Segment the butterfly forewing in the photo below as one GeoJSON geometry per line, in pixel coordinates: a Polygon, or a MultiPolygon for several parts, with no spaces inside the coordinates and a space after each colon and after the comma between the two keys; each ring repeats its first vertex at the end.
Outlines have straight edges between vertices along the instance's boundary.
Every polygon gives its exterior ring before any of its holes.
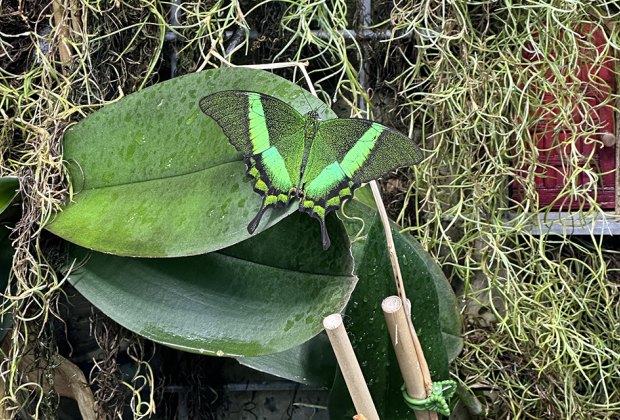
{"type": "MultiPolygon", "coordinates": [[[[380,177],[391,170],[404,166],[418,164],[422,159],[422,153],[418,146],[410,138],[395,130],[372,121],[361,119],[334,119],[321,122],[311,151],[311,155],[323,156],[322,165],[337,161],[347,176],[357,183],[363,183],[380,177]],[[334,160],[326,163],[328,156],[334,160]]],[[[304,179],[309,180],[320,173],[321,167],[313,168],[307,167],[304,179]]]]}
{"type": "Polygon", "coordinates": [[[352,196],[353,190],[363,183],[377,178],[398,167],[416,164],[422,159],[421,151],[413,141],[399,132],[372,121],[357,119],[334,119],[321,122],[310,152],[309,160],[302,178],[302,187],[306,195],[300,204],[300,209],[319,219],[323,226],[326,213],[340,207],[343,200],[352,196]]]}
{"type": "Polygon", "coordinates": [[[290,201],[290,190],[299,184],[300,168],[304,150],[304,117],[293,108],[279,99],[270,96],[248,91],[223,91],[202,98],[200,102],[201,110],[216,121],[233,146],[244,155],[248,175],[253,179],[254,188],[263,198],[262,204],[256,216],[248,226],[248,231],[253,234],[266,208],[284,206],[290,201]]]}

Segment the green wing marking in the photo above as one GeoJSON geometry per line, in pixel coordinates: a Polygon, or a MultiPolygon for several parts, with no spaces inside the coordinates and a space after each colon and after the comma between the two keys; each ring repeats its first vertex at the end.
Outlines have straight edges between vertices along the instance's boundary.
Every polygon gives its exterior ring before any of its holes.
{"type": "Polygon", "coordinates": [[[417,163],[422,160],[422,153],[413,141],[399,132],[372,121],[357,119],[334,119],[321,122],[310,151],[308,163],[304,171],[301,187],[305,194],[300,204],[300,210],[308,213],[320,221],[324,248],[329,247],[329,239],[325,226],[325,218],[328,212],[339,209],[343,201],[351,197],[355,188],[396,168],[417,163]]]}
{"type": "Polygon", "coordinates": [[[299,183],[300,169],[304,151],[304,117],[293,108],[281,100],[270,96],[248,91],[222,91],[202,98],[199,104],[202,111],[216,121],[233,146],[242,153],[246,164],[246,173],[253,181],[253,189],[262,196],[262,203],[255,217],[248,225],[248,233],[253,234],[267,208],[286,206],[290,200],[292,194],[299,183]]]}
{"type": "Polygon", "coordinates": [[[253,189],[262,196],[262,203],[255,217],[248,225],[248,233],[253,234],[267,208],[286,206],[293,197],[301,197],[299,209],[318,219],[320,223],[324,250],[330,247],[330,241],[325,224],[326,214],[341,207],[343,201],[351,197],[355,188],[396,168],[417,163],[422,159],[422,152],[407,136],[375,122],[359,119],[336,119],[319,122],[316,112],[303,116],[290,106],[276,98],[250,91],[222,91],[200,99],[200,109],[217,122],[233,146],[242,153],[247,167],[246,173],[253,181],[253,189]]]}
{"type": "Polygon", "coordinates": [[[248,102],[248,125],[249,135],[252,146],[252,154],[258,154],[270,148],[270,138],[261,98],[259,94],[253,93],[247,93],[248,102]]]}

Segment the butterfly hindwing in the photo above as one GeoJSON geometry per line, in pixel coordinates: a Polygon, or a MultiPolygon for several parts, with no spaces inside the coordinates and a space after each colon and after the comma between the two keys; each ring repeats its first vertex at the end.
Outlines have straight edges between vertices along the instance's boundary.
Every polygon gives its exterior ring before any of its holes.
{"type": "Polygon", "coordinates": [[[299,184],[300,168],[304,150],[304,117],[286,103],[276,98],[254,92],[234,90],[218,92],[200,99],[200,109],[216,121],[233,146],[242,153],[246,164],[246,173],[252,179],[254,190],[262,196],[262,203],[255,217],[248,226],[248,232],[253,234],[267,208],[285,206],[290,201],[290,191],[299,184]]]}
{"type": "Polygon", "coordinates": [[[305,194],[300,204],[300,210],[308,213],[320,220],[324,247],[329,247],[329,240],[325,226],[325,218],[328,212],[339,209],[343,201],[351,197],[355,188],[362,183],[375,179],[396,168],[417,163],[423,158],[421,152],[411,139],[397,131],[371,121],[359,119],[334,119],[321,122],[310,152],[308,162],[303,175],[302,186],[305,194]]]}

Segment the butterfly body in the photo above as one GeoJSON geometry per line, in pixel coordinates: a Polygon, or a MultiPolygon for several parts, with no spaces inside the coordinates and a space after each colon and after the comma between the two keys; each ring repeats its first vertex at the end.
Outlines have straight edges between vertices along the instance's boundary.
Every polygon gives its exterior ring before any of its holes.
{"type": "Polygon", "coordinates": [[[246,166],[246,173],[252,180],[254,189],[262,198],[261,208],[248,226],[248,231],[251,235],[257,228],[266,209],[286,206],[294,199],[299,199],[299,209],[318,219],[321,225],[323,246],[326,250],[331,245],[325,225],[325,218],[328,213],[339,208],[344,200],[352,197],[354,190],[362,183],[374,179],[395,168],[418,163],[421,158],[421,152],[409,138],[376,122],[359,119],[338,119],[320,120],[315,110],[303,115],[287,104],[271,96],[245,91],[221,91],[200,99],[200,109],[216,121],[233,146],[242,153],[246,166]]]}

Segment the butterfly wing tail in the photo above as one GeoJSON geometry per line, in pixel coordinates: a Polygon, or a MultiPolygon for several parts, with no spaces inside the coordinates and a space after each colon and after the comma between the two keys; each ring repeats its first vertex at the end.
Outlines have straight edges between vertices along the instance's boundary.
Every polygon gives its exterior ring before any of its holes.
{"type": "Polygon", "coordinates": [[[304,198],[300,202],[299,210],[306,213],[320,221],[321,229],[323,247],[326,251],[331,245],[327,230],[325,220],[327,214],[341,207],[342,202],[352,197],[354,190],[360,185],[345,177],[341,180],[339,179],[329,180],[324,187],[318,186],[312,184],[306,189],[304,198]]]}
{"type": "Polygon", "coordinates": [[[326,225],[326,213],[325,208],[319,205],[315,205],[307,200],[302,200],[300,203],[300,211],[308,213],[311,217],[315,218],[319,221],[320,225],[322,241],[323,249],[326,250],[331,246],[331,243],[326,225]]]}
{"type": "Polygon", "coordinates": [[[331,243],[326,226],[325,219],[323,218],[324,219],[319,219],[321,228],[322,241],[323,249],[326,250],[330,248],[331,244],[331,243]]]}
{"type": "Polygon", "coordinates": [[[256,215],[247,226],[247,230],[249,234],[253,234],[260,223],[261,219],[267,209],[266,205],[265,207],[266,196],[263,196],[261,206],[259,210],[256,215]]]}
{"type": "Polygon", "coordinates": [[[247,176],[252,180],[254,191],[261,195],[262,199],[261,205],[257,214],[247,226],[248,231],[251,235],[256,230],[265,212],[269,208],[278,208],[286,206],[290,200],[289,192],[292,187],[292,183],[288,179],[278,182],[277,177],[275,180],[268,176],[265,162],[266,158],[265,153],[254,155],[245,158],[247,176]]]}

